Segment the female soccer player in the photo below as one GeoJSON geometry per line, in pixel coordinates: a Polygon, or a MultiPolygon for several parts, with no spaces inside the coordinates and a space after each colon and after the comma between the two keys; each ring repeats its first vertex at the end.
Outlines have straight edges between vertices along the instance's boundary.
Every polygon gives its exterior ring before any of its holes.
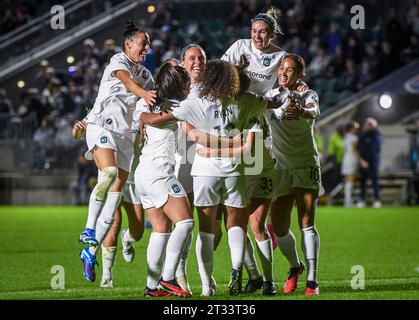
{"type": "Polygon", "coordinates": [[[133,150],[133,144],[131,132],[132,117],[138,97],[144,98],[149,105],[155,101],[155,92],[145,90],[152,82],[152,77],[149,71],[139,64],[144,60],[150,44],[149,35],[130,21],[124,34],[124,47],[123,52],[114,55],[109,64],[105,69],[94,106],[86,118],[87,127],[86,138],[88,149],[86,159],[94,159],[98,168],[102,173],[102,177],[92,192],[89,204],[89,210],[86,228],[80,236],[80,241],[90,245],[81,251],[80,255],[84,268],[84,274],[89,281],[94,281],[96,277],[95,270],[97,250],[111,227],[114,219],[114,213],[120,202],[122,188],[128,177],[133,150]]]}
{"type": "Polygon", "coordinates": [[[271,218],[278,246],[291,265],[289,277],[284,286],[284,291],[287,295],[296,289],[298,277],[304,269],[304,264],[299,260],[294,236],[290,229],[291,215],[294,202],[296,202],[298,214],[298,220],[302,235],[302,249],[304,253],[308,270],[307,283],[305,295],[318,295],[317,271],[320,242],[319,235],[314,224],[315,210],[321,185],[320,166],[319,157],[313,133],[314,122],[320,113],[317,93],[312,90],[300,93],[296,92],[297,86],[297,80],[304,76],[305,68],[304,60],[299,55],[289,54],[284,57],[278,70],[278,79],[280,87],[269,92],[264,96],[270,97],[285,98],[286,103],[282,107],[265,111],[265,116],[271,128],[272,136],[272,155],[275,161],[277,184],[274,190],[273,201],[271,205],[271,218]]]}
{"type": "MultiPolygon", "coordinates": [[[[148,267],[147,286],[144,292],[144,296],[162,296],[175,295],[185,297],[190,297],[191,293],[183,289],[176,281],[175,274],[181,255],[194,226],[193,216],[185,190],[174,174],[176,145],[178,125],[176,121],[171,121],[158,125],[147,125],[145,131],[145,139],[138,166],[135,172],[135,182],[144,208],[149,218],[153,228],[147,251],[147,263],[148,267]],[[167,225],[175,224],[175,229],[171,232],[167,232],[167,225]]],[[[156,77],[157,101],[151,111],[160,113],[168,109],[175,108],[180,100],[184,99],[189,92],[190,81],[187,73],[181,66],[173,66],[171,62],[165,62],[156,77]]],[[[147,111],[145,99],[140,101],[143,105],[143,109],[147,111]]]]}
{"type": "MultiPolygon", "coordinates": [[[[241,285],[243,258],[245,241],[245,231],[248,222],[247,203],[244,179],[242,172],[242,164],[232,159],[217,157],[207,159],[197,155],[194,161],[191,174],[194,178],[194,196],[199,218],[199,233],[197,241],[197,252],[198,266],[202,283],[202,295],[207,296],[215,294],[215,285],[212,278],[215,222],[219,204],[223,204],[227,211],[226,220],[232,263],[232,269],[229,287],[232,295],[241,293],[241,285]]],[[[199,130],[187,130],[189,135],[201,145],[210,146],[212,141],[207,137],[211,133],[217,138],[229,136],[231,129],[243,130],[245,121],[240,122],[240,110],[235,98],[240,89],[239,75],[235,66],[220,60],[214,60],[207,63],[201,82],[200,98],[183,100],[179,105],[166,115],[161,116],[142,114],[141,120],[147,124],[177,119],[188,123],[199,130]]],[[[248,102],[248,105],[255,105],[260,101],[255,97],[248,102]]]]}
{"type": "MultiPolygon", "coordinates": [[[[257,243],[257,249],[263,269],[263,279],[259,273],[251,239],[248,235],[244,262],[249,275],[249,280],[245,288],[244,293],[251,293],[263,287],[263,295],[272,295],[276,293],[273,275],[273,253],[271,237],[265,228],[265,224],[273,191],[273,160],[264,147],[263,160],[263,171],[259,174],[246,176],[246,183],[250,202],[248,209],[250,214],[249,222],[257,243]]],[[[271,9],[264,13],[260,13],[252,20],[251,31],[251,39],[239,39],[227,50],[222,59],[234,64],[238,64],[242,55],[246,56],[250,63],[247,72],[251,80],[248,91],[261,95],[272,88],[277,79],[276,69],[286,52],[271,42],[281,31],[277,23],[279,11],[271,9]]],[[[263,124],[263,116],[259,119],[263,124]]]]}
{"type": "MultiPolygon", "coordinates": [[[[184,188],[187,194],[191,208],[192,213],[194,212],[193,181],[191,174],[192,165],[195,154],[195,143],[185,135],[184,130],[178,130],[178,145],[176,155],[175,175],[184,188]]],[[[187,98],[197,98],[199,94],[199,85],[206,61],[206,54],[202,47],[196,44],[191,44],[182,49],[180,56],[180,63],[185,69],[189,76],[191,81],[190,90],[187,98]]],[[[183,251],[176,273],[176,279],[181,287],[187,291],[191,291],[188,281],[186,272],[187,260],[192,242],[193,235],[192,232],[183,251]]],[[[181,121],[178,125],[182,126],[181,121]]]]}
{"type": "MultiPolygon", "coordinates": [[[[126,183],[122,189],[122,198],[121,203],[124,208],[128,218],[128,229],[123,230],[121,236],[121,240],[123,248],[122,252],[125,261],[129,263],[133,261],[135,254],[134,242],[138,241],[142,238],[144,230],[144,214],[139,196],[135,193],[134,176],[135,169],[138,164],[139,155],[141,148],[141,136],[139,133],[139,115],[137,115],[138,121],[134,118],[132,130],[134,145],[134,155],[131,164],[131,170],[126,183]]],[[[114,221],[111,228],[102,243],[102,279],[100,285],[102,287],[113,287],[113,283],[112,270],[116,256],[118,237],[121,227],[122,220],[121,205],[116,209],[114,221]]],[[[73,127],[72,136],[77,139],[86,133],[86,124],[83,120],[75,123],[73,127]]],[[[103,177],[99,170],[98,175],[99,180],[103,177]]]]}

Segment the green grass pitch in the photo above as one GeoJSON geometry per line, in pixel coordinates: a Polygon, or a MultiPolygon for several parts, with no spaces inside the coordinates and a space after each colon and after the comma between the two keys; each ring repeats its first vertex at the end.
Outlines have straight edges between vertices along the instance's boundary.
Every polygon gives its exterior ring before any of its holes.
{"type": "MultiPolygon", "coordinates": [[[[146,229],[143,239],[136,246],[136,258],[132,264],[125,263],[119,248],[114,268],[114,288],[104,289],[99,287],[101,275],[101,254],[99,253],[99,264],[96,282],[90,284],[82,274],[82,264],[78,255],[82,247],[77,241],[86,220],[87,208],[83,207],[4,207],[0,208],[0,299],[143,299],[142,292],[146,283],[146,249],[151,229],[146,229]],[[55,274],[50,271],[54,265],[62,266],[65,271],[65,289],[52,290],[51,281],[55,274]]],[[[419,299],[419,211],[417,207],[391,207],[379,209],[347,209],[336,207],[319,207],[316,216],[316,225],[321,237],[319,272],[320,296],[313,299],[419,299]],[[365,289],[355,289],[351,288],[351,279],[358,274],[351,273],[353,266],[363,266],[365,273],[365,289]]],[[[224,230],[222,242],[215,254],[214,275],[218,284],[217,296],[211,299],[241,299],[245,300],[262,299],[286,300],[291,299],[308,299],[303,296],[306,272],[300,279],[297,290],[293,295],[285,296],[281,291],[288,269],[285,259],[276,248],[274,252],[274,274],[279,288],[277,296],[267,298],[259,294],[230,297],[227,288],[230,266],[230,257],[224,230]]],[[[200,282],[195,258],[194,241],[188,264],[188,274],[194,295],[192,299],[200,299],[200,282]]],[[[300,245],[300,235],[294,215],[292,228],[300,245]]],[[[248,277],[244,271],[243,286],[248,277]]],[[[126,226],[126,216],[122,224],[126,226]]]]}

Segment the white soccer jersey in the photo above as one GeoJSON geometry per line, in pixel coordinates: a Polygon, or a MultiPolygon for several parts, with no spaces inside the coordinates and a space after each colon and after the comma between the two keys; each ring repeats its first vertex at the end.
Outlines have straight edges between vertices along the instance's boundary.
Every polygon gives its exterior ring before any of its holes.
{"type": "MultiPolygon", "coordinates": [[[[270,125],[272,137],[272,156],[275,160],[277,168],[284,169],[292,169],[303,168],[313,166],[320,166],[319,157],[313,131],[315,120],[296,116],[285,116],[281,108],[275,109],[267,109],[265,112],[265,117],[270,125]]],[[[313,90],[309,90],[302,93],[295,93],[304,106],[310,103],[314,104],[317,112],[319,114],[318,94],[313,90]]],[[[266,93],[265,97],[274,97],[279,95],[279,89],[273,89],[266,93]]]]}
{"type": "MultiPolygon", "coordinates": [[[[141,175],[145,175],[157,177],[165,177],[174,174],[175,162],[175,154],[177,147],[177,134],[178,126],[177,121],[171,121],[157,125],[147,125],[145,133],[143,146],[141,151],[140,162],[137,168],[136,173],[141,175]]],[[[179,101],[171,100],[165,103],[172,103],[172,108],[175,108],[179,101]]],[[[160,106],[155,106],[153,112],[160,112],[160,106]]],[[[145,101],[142,99],[138,102],[145,105],[145,101]]]]}
{"type": "Polygon", "coordinates": [[[101,81],[98,94],[93,108],[86,118],[86,123],[93,123],[102,127],[108,130],[113,131],[132,139],[131,130],[133,115],[138,97],[134,94],[130,92],[120,80],[116,78],[114,72],[118,70],[123,70],[128,71],[131,76],[137,84],[147,90],[153,88],[153,79],[151,73],[144,67],[131,61],[125,53],[121,52],[113,56],[104,71],[101,81]]]}
{"type": "MultiPolygon", "coordinates": [[[[192,163],[194,162],[195,154],[195,143],[189,139],[183,130],[179,127],[178,134],[178,146],[177,151],[175,157],[176,159],[175,174],[182,184],[187,192],[192,192],[192,179],[191,174],[192,163]]],[[[188,99],[197,98],[199,97],[199,92],[200,84],[191,84],[189,93],[187,97],[188,99]]],[[[178,122],[179,126],[181,125],[181,122],[178,122]]]]}
{"type": "MultiPolygon", "coordinates": [[[[222,104],[217,100],[213,102],[205,98],[196,98],[194,99],[187,99],[181,102],[178,108],[173,108],[172,112],[175,117],[181,121],[186,121],[201,131],[218,136],[228,136],[231,129],[237,128],[239,111],[237,105],[232,104],[225,107],[223,112],[222,104]]],[[[220,158],[212,157],[208,158],[200,156],[197,153],[192,166],[191,175],[196,176],[213,176],[224,177],[240,175],[241,166],[239,161],[232,158],[220,158]]],[[[199,145],[197,147],[203,147],[199,145]]]]}
{"type": "Polygon", "coordinates": [[[251,39],[240,39],[235,42],[224,54],[221,59],[234,64],[238,63],[242,54],[245,54],[249,61],[249,66],[246,70],[251,80],[250,86],[248,90],[257,94],[262,95],[273,87],[277,79],[277,73],[279,65],[282,59],[287,54],[282,49],[272,44],[269,47],[266,53],[265,53],[254,47],[251,39]]]}

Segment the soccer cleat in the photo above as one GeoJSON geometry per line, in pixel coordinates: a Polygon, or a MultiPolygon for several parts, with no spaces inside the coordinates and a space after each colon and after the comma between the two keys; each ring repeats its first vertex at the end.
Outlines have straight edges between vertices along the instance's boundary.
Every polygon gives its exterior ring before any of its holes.
{"type": "Polygon", "coordinates": [[[122,249],[122,253],[125,261],[129,263],[131,263],[133,260],[135,256],[135,248],[133,243],[124,241],[124,234],[129,231],[126,229],[124,229],[121,234],[122,249]]]}
{"type": "Polygon", "coordinates": [[[319,294],[319,287],[317,283],[318,282],[312,281],[307,281],[306,289],[304,295],[307,296],[318,296],[319,294]]]}
{"type": "Polygon", "coordinates": [[[263,284],[263,295],[268,296],[272,296],[276,294],[277,290],[277,288],[274,282],[268,281],[264,281],[263,284]]]}
{"type": "Polygon", "coordinates": [[[113,282],[111,278],[106,278],[102,279],[102,280],[100,284],[100,287],[105,288],[113,288],[113,282]]]}
{"type": "Polygon", "coordinates": [[[215,278],[212,276],[211,277],[211,283],[209,288],[203,289],[201,296],[214,296],[216,295],[216,291],[217,285],[215,278]]]}
{"type": "Polygon", "coordinates": [[[192,295],[190,292],[186,291],[177,283],[176,279],[168,280],[170,281],[165,281],[162,279],[160,279],[159,283],[157,288],[177,296],[184,297],[191,297],[192,295]]]}
{"type": "Polygon", "coordinates": [[[152,289],[146,287],[143,293],[144,297],[169,297],[173,296],[173,294],[159,289],[158,288],[152,289]]]}
{"type": "Polygon", "coordinates": [[[85,228],[83,232],[80,234],[79,238],[79,242],[84,244],[88,244],[92,246],[97,246],[98,244],[98,240],[97,242],[96,237],[95,230],[89,228],[85,228]]]}
{"type": "Polygon", "coordinates": [[[229,287],[230,295],[237,295],[241,293],[242,291],[242,270],[237,270],[233,268],[231,272],[229,287]]]}
{"type": "Polygon", "coordinates": [[[80,257],[83,263],[83,273],[87,279],[88,280],[92,282],[94,282],[96,278],[95,270],[95,266],[98,265],[96,258],[93,254],[91,254],[88,248],[84,248],[80,253],[80,257]]]}
{"type": "Polygon", "coordinates": [[[305,269],[304,263],[300,261],[300,267],[298,267],[290,268],[288,279],[286,281],[284,285],[284,292],[285,294],[289,294],[295,291],[296,287],[297,289],[298,278],[302,273],[305,269]]]}
{"type": "Polygon", "coordinates": [[[210,287],[206,289],[205,290],[204,288],[201,294],[201,296],[207,297],[211,296],[215,296],[216,292],[214,288],[210,287]]]}
{"type": "Polygon", "coordinates": [[[256,279],[251,279],[248,281],[244,290],[243,293],[248,294],[254,293],[256,291],[262,288],[264,282],[263,281],[262,277],[260,277],[256,279]]]}
{"type": "Polygon", "coordinates": [[[267,229],[267,230],[271,238],[272,244],[272,249],[275,250],[273,249],[277,248],[276,236],[275,235],[272,224],[268,224],[266,225],[267,229]]]}
{"type": "Polygon", "coordinates": [[[192,293],[191,289],[189,285],[188,280],[186,276],[187,275],[184,275],[176,277],[177,284],[178,283],[182,289],[190,293],[192,293]]]}

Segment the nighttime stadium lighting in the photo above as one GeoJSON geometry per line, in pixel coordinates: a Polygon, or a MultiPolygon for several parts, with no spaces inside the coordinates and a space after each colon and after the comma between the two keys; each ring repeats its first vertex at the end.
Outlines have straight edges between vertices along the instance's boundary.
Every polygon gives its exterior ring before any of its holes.
{"type": "Polygon", "coordinates": [[[75,60],[74,56],[69,56],[66,58],[66,62],[69,64],[73,64],[75,60]]]}
{"type": "Polygon", "coordinates": [[[388,109],[392,107],[392,97],[388,94],[382,94],[379,99],[379,103],[380,107],[384,109],[388,109]]]}
{"type": "Polygon", "coordinates": [[[21,89],[25,87],[25,82],[23,80],[19,80],[17,83],[17,87],[21,89]]]}
{"type": "Polygon", "coordinates": [[[155,6],[153,5],[149,5],[147,8],[147,12],[150,13],[150,14],[155,12],[155,6]]]}

